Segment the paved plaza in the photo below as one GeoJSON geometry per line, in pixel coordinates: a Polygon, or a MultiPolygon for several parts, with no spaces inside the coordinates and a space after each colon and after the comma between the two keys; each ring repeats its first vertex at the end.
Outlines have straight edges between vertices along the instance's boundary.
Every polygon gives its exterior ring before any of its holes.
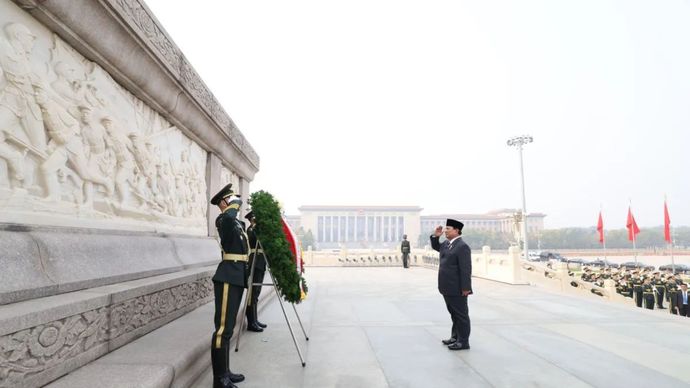
{"type": "MultiPolygon", "coordinates": [[[[399,268],[307,268],[310,296],[298,309],[310,338],[306,342],[292,314],[297,336],[308,365],[302,368],[276,298],[267,305],[259,318],[270,326],[264,333],[245,333],[239,353],[231,353],[232,370],[243,373],[248,377],[239,387],[367,387],[650,387],[690,386],[690,319],[672,316],[662,311],[649,311],[590,298],[566,296],[532,286],[514,286],[474,278],[475,295],[470,298],[470,313],[472,320],[471,351],[450,351],[439,342],[450,335],[450,320],[442,299],[436,289],[436,271],[416,267],[406,270],[399,268]]],[[[194,387],[211,387],[210,369],[195,383],[194,387]]]]}

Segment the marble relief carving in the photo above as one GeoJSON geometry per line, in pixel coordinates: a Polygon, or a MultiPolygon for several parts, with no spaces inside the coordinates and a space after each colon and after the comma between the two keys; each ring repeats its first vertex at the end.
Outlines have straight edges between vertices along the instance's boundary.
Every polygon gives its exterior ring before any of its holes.
{"type": "Polygon", "coordinates": [[[176,311],[201,301],[206,301],[212,294],[213,287],[209,277],[124,301],[117,304],[96,309],[0,337],[0,388],[11,387],[18,381],[63,363],[99,345],[147,325],[176,311]]]}
{"type": "MultiPolygon", "coordinates": [[[[231,183],[233,188],[236,192],[240,190],[239,183],[239,176],[224,166],[221,166],[220,173],[220,182],[224,182],[231,183]]],[[[249,199],[245,199],[246,202],[249,199]]]]}
{"type": "Polygon", "coordinates": [[[60,364],[108,340],[107,325],[108,321],[107,308],[101,308],[24,330],[8,335],[0,337],[0,387],[11,387],[13,383],[28,376],[44,371],[54,365],[60,364]]]}
{"type": "Polygon", "coordinates": [[[205,152],[157,113],[119,85],[100,67],[87,60],[56,36],[41,28],[30,29],[26,24],[0,21],[2,29],[0,36],[0,223],[4,214],[49,213],[61,215],[65,219],[89,219],[90,226],[107,227],[116,224],[137,225],[150,229],[169,229],[201,234],[205,231],[206,188],[205,183],[205,152]]]}
{"type": "Polygon", "coordinates": [[[184,56],[157,24],[139,0],[117,0],[110,3],[138,34],[148,42],[150,46],[162,56],[169,70],[179,77],[185,87],[194,98],[201,102],[207,111],[220,127],[229,135],[231,140],[254,164],[258,165],[259,157],[243,135],[234,125],[225,111],[184,56]]]}

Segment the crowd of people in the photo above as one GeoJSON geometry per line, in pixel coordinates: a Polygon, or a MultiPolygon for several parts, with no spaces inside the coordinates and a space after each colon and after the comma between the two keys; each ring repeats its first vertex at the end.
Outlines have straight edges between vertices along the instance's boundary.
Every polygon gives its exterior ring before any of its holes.
{"type": "MultiPolygon", "coordinates": [[[[632,299],[637,307],[651,309],[668,309],[671,314],[690,317],[690,310],[688,306],[688,284],[681,274],[675,274],[671,271],[656,271],[650,268],[640,269],[615,268],[607,267],[596,271],[588,267],[584,267],[580,276],[582,281],[591,283],[599,287],[604,287],[607,279],[614,281],[616,293],[632,299]]],[[[591,291],[596,294],[602,295],[601,290],[593,287],[591,291]]]]}

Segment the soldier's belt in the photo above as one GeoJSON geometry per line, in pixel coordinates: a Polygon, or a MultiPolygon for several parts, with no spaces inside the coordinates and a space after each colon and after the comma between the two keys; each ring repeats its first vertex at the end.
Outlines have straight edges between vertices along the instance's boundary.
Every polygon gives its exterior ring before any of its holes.
{"type": "Polygon", "coordinates": [[[239,254],[223,253],[222,257],[223,261],[242,261],[247,262],[248,260],[248,255],[244,254],[239,254]]]}
{"type": "Polygon", "coordinates": [[[264,252],[264,250],[262,249],[250,249],[250,253],[259,253],[263,254],[264,252]]]}
{"type": "Polygon", "coordinates": [[[647,295],[654,295],[654,292],[645,292],[642,294],[647,295]]]}

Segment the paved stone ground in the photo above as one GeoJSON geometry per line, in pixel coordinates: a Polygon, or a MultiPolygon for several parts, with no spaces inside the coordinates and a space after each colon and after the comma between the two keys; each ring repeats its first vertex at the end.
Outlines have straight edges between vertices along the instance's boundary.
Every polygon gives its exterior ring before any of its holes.
{"type": "MultiPolygon", "coordinates": [[[[308,387],[313,388],[348,387],[435,387],[669,387],[690,386],[690,319],[672,316],[662,311],[649,311],[590,298],[566,296],[532,286],[514,286],[478,279],[473,280],[475,293],[470,300],[470,315],[472,320],[471,351],[449,351],[439,342],[450,333],[450,319],[436,287],[436,271],[417,267],[406,270],[399,268],[307,268],[310,296],[298,309],[311,340],[306,342],[297,325],[296,332],[308,365],[302,368],[276,299],[272,300],[259,318],[270,326],[264,333],[248,333],[244,335],[239,353],[231,353],[232,370],[246,374],[247,379],[239,387],[308,387]]],[[[212,387],[211,373],[209,369],[196,383],[194,387],[212,387]]]]}

